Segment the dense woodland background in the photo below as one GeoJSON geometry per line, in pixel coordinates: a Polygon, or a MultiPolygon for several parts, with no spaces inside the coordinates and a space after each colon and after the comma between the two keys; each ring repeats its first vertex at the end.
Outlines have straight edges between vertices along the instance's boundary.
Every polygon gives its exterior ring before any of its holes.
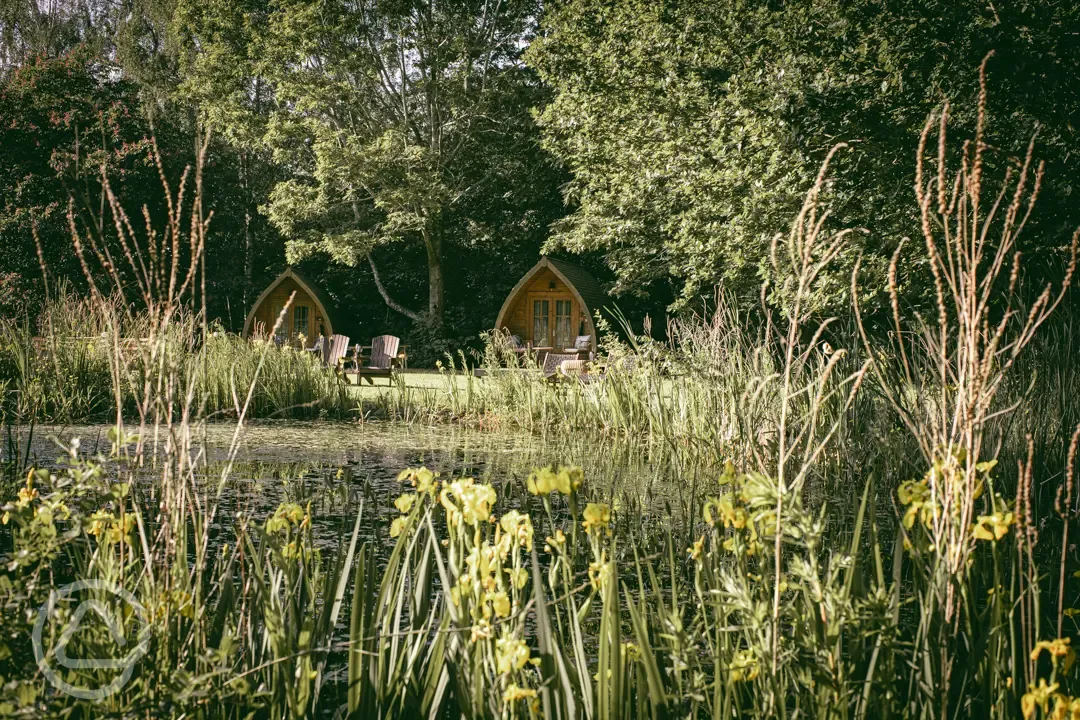
{"type": "MultiPolygon", "coordinates": [[[[71,242],[67,216],[89,227],[101,221],[100,174],[102,166],[130,212],[146,204],[152,224],[164,214],[163,195],[150,144],[158,143],[170,184],[193,162],[199,136],[211,132],[204,182],[214,218],[204,269],[208,312],[227,330],[239,330],[252,299],[289,262],[325,283],[359,339],[390,330],[437,354],[470,344],[491,324],[506,293],[542,252],[563,253],[592,269],[631,318],[695,309],[712,298],[718,284],[747,311],[757,310],[772,236],[785,230],[828,150],[842,140],[850,145],[836,157],[826,194],[835,226],[862,228],[817,299],[819,313],[848,311],[851,266],[862,253],[868,309],[883,302],[885,266],[903,236],[920,237],[913,188],[915,149],[928,112],[946,99],[952,102],[953,137],[973,126],[979,62],[991,49],[989,125],[993,172],[1000,173],[1036,133],[1036,155],[1048,163],[1038,210],[1024,236],[1027,277],[1041,290],[1041,272],[1058,276],[1063,248],[1080,219],[1074,186],[1080,176],[1080,5],[1050,0],[1004,3],[968,0],[728,2],[709,0],[450,0],[0,0],[0,315],[34,317],[51,286],[86,284],[71,242]]],[[[902,291],[915,307],[930,299],[925,260],[913,242],[901,268],[902,291]]],[[[784,308],[782,281],[767,301],[784,308]]]]}

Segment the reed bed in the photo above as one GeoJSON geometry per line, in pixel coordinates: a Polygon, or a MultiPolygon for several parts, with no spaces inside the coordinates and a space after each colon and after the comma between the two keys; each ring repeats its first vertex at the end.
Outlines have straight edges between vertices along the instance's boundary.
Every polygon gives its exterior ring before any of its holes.
{"type": "MultiPolygon", "coordinates": [[[[138,346],[147,344],[150,333],[142,313],[127,314],[118,294],[95,302],[64,288],[45,307],[35,331],[29,323],[0,319],[0,421],[62,423],[109,420],[115,418],[118,405],[128,418],[137,415],[137,399],[149,371],[138,346]],[[122,359],[118,365],[110,360],[118,355],[122,359]],[[114,383],[114,366],[119,373],[114,383]]],[[[235,418],[253,387],[246,413],[252,418],[343,419],[354,417],[355,403],[349,396],[344,379],[308,353],[211,330],[204,337],[197,314],[184,312],[171,322],[168,339],[163,339],[163,355],[153,360],[173,364],[198,398],[200,412],[208,419],[235,418]]]]}

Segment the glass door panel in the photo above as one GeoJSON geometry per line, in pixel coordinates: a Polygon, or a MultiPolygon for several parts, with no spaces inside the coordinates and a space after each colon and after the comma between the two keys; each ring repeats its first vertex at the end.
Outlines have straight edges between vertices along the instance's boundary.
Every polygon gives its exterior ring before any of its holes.
{"type": "Polygon", "coordinates": [[[309,306],[303,305],[299,305],[294,308],[293,315],[293,325],[292,329],[294,336],[304,335],[305,339],[310,339],[309,325],[310,311],[309,306]]]}
{"type": "Polygon", "coordinates": [[[555,346],[560,349],[570,348],[573,344],[572,328],[571,324],[572,320],[572,300],[555,300],[555,346]]]}
{"type": "Polygon", "coordinates": [[[533,300],[533,307],[532,336],[532,343],[537,346],[546,346],[550,343],[549,332],[549,320],[550,304],[548,300],[533,300]]]}

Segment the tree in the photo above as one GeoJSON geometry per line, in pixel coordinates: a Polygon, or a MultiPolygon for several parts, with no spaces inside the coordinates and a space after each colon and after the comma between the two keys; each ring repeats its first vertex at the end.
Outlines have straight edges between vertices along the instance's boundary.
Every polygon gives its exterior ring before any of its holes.
{"type": "MultiPolygon", "coordinates": [[[[0,141],[6,150],[0,157],[0,311],[6,314],[35,313],[42,298],[41,267],[44,263],[53,281],[83,284],[84,276],[73,247],[67,219],[69,197],[74,199],[77,221],[92,222],[100,213],[100,173],[103,166],[122,204],[136,217],[145,205],[153,226],[160,229],[166,216],[163,189],[150,150],[156,141],[168,179],[175,186],[185,168],[193,163],[195,129],[189,110],[173,101],[174,90],[163,84],[146,93],[148,85],[127,79],[136,74],[104,57],[99,45],[81,44],[54,58],[40,52],[0,79],[0,141]],[[146,114],[148,97],[158,109],[153,123],[146,114]]],[[[224,143],[210,144],[203,175],[205,210],[215,215],[207,244],[206,299],[212,317],[222,317],[232,328],[242,324],[254,274],[261,282],[279,271],[283,246],[277,233],[256,210],[277,175],[275,168],[258,168],[256,173],[224,143]],[[238,275],[233,259],[243,256],[246,273],[238,275]]],[[[108,225],[98,234],[107,239],[113,234],[108,225]]]]}
{"type": "Polygon", "coordinates": [[[462,206],[486,180],[469,172],[477,164],[468,157],[496,139],[537,133],[526,113],[504,113],[504,106],[521,107],[520,99],[538,92],[532,74],[518,61],[538,6],[531,0],[474,0],[446,3],[415,0],[277,0],[264,9],[238,10],[231,2],[192,3],[185,12],[192,51],[187,86],[210,117],[272,149],[274,161],[289,169],[292,177],[275,185],[264,208],[274,225],[286,236],[289,261],[296,262],[321,251],[349,267],[366,260],[386,305],[415,321],[426,315],[437,325],[443,316],[446,280],[444,266],[447,243],[457,237],[462,206]],[[425,314],[396,301],[380,275],[372,251],[404,241],[420,243],[426,261],[428,294],[425,314]],[[262,122],[251,113],[254,95],[268,114],[262,122]]]}
{"type": "MultiPolygon", "coordinates": [[[[895,3],[819,1],[718,3],[701,0],[677,2],[570,0],[549,6],[527,59],[554,92],[540,118],[546,145],[574,175],[566,194],[576,210],[558,226],[550,247],[603,252],[623,291],[669,276],[681,283],[684,303],[719,280],[748,304],[755,303],[760,282],[772,273],[768,260],[771,238],[786,227],[826,153],[840,140],[851,144],[836,160],[826,195],[836,225],[870,228],[840,261],[818,300],[822,309],[848,308],[849,268],[860,252],[866,272],[882,272],[900,237],[919,234],[912,190],[915,150],[923,121],[944,96],[953,100],[955,126],[972,129],[979,63],[991,48],[998,52],[991,66],[990,127],[998,130],[991,143],[1011,153],[1022,152],[1032,131],[1040,125],[1040,155],[1049,159],[1043,207],[1051,210],[1033,236],[1034,248],[1049,257],[1063,227],[1080,220],[1075,203],[1067,202],[1080,161],[1069,149],[1079,125],[1080,48],[1074,40],[1080,13],[1074,5],[1040,0],[1008,4],[922,0],[895,3]]],[[[905,269],[906,283],[922,290],[924,262],[917,258],[905,269]]]]}
{"type": "Polygon", "coordinates": [[[108,34],[113,15],[102,0],[54,0],[46,4],[35,0],[3,0],[0,4],[0,79],[35,57],[55,58],[79,45],[100,44],[108,34]]]}
{"type": "Polygon", "coordinates": [[[146,127],[138,114],[134,88],[122,80],[109,80],[109,67],[102,65],[90,50],[82,46],[53,60],[41,55],[16,69],[0,83],[0,142],[6,150],[0,156],[0,271],[25,291],[40,294],[29,289],[41,275],[41,262],[58,279],[82,278],[72,246],[67,219],[69,194],[84,198],[96,195],[99,168],[104,167],[120,188],[135,190],[124,195],[137,203],[150,200],[138,191],[154,181],[156,170],[147,158],[150,148],[146,127]]]}

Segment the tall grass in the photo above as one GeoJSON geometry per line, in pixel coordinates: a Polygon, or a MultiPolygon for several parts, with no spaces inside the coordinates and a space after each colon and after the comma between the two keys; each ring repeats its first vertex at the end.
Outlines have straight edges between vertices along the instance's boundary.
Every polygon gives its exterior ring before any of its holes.
{"type": "MultiPolygon", "coordinates": [[[[97,301],[77,295],[65,286],[45,305],[37,324],[0,319],[0,421],[67,423],[114,419],[118,405],[128,417],[138,415],[138,399],[148,372],[140,346],[147,346],[150,334],[144,313],[127,313],[118,294],[97,301]],[[121,359],[117,365],[109,361],[118,355],[121,359]]],[[[163,344],[164,356],[152,359],[171,363],[190,384],[202,410],[211,418],[236,417],[250,387],[255,387],[246,412],[253,418],[352,418],[355,404],[349,396],[343,377],[321,364],[313,354],[213,331],[202,337],[199,314],[184,311],[174,319],[163,344]],[[257,367],[259,382],[253,384],[257,367]]]]}
{"type": "Polygon", "coordinates": [[[198,375],[198,390],[211,417],[236,416],[240,409],[243,392],[254,386],[248,409],[248,416],[254,418],[333,418],[344,419],[354,417],[355,402],[350,398],[344,378],[323,364],[311,353],[270,345],[262,347],[248,340],[233,335],[215,334],[208,338],[200,356],[195,362],[203,364],[198,375]]]}

